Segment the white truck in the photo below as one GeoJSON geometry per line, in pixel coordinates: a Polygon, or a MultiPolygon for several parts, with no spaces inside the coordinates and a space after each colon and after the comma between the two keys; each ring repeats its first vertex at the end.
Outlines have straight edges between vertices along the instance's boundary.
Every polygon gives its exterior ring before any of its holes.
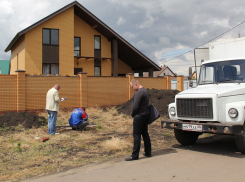
{"type": "MultiPolygon", "coordinates": [[[[161,127],[174,129],[175,136],[178,142],[183,145],[193,145],[202,133],[210,133],[219,134],[234,135],[237,147],[240,152],[245,153],[245,96],[245,55],[244,57],[232,58],[223,57],[219,59],[204,60],[201,64],[199,78],[197,87],[181,92],[176,95],[174,103],[169,104],[168,108],[170,120],[161,121],[161,127]]],[[[212,49],[216,47],[208,47],[212,49]]]]}

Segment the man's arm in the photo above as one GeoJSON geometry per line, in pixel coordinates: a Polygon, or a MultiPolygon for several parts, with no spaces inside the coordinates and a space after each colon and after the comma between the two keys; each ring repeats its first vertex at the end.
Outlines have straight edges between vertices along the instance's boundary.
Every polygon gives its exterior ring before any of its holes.
{"type": "Polygon", "coordinates": [[[59,94],[57,90],[54,92],[54,101],[58,103],[60,102],[59,94]]]}
{"type": "Polygon", "coordinates": [[[143,91],[142,93],[139,89],[135,94],[133,99],[132,108],[132,112],[131,116],[134,117],[138,112],[140,107],[141,101],[143,95],[143,91]]]}

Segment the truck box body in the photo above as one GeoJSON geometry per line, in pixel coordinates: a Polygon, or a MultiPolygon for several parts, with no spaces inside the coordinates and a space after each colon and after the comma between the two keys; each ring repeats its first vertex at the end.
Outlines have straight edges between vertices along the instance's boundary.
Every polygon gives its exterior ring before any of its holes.
{"type": "Polygon", "coordinates": [[[245,44],[245,38],[237,38],[235,39],[230,39],[216,42],[212,43],[209,44],[209,59],[207,60],[225,59],[230,58],[241,57],[245,57],[245,50],[244,52],[245,44]]]}
{"type": "Polygon", "coordinates": [[[245,153],[245,102],[245,51],[243,51],[243,47],[245,47],[245,38],[236,39],[210,44],[209,49],[195,49],[196,66],[200,65],[200,72],[197,87],[178,93],[175,97],[175,102],[169,104],[168,108],[170,120],[164,120],[160,123],[162,128],[167,128],[174,129],[176,139],[183,145],[191,145],[195,143],[201,133],[206,133],[225,134],[234,135],[237,147],[242,153],[245,153]],[[209,55],[210,60],[206,60],[209,55]]]}

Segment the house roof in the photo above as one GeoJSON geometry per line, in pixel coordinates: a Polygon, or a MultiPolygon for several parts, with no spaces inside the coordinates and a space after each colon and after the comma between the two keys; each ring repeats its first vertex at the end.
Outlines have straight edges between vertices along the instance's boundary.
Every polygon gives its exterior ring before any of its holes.
{"type": "Polygon", "coordinates": [[[17,33],[8,46],[5,50],[5,52],[7,52],[12,49],[12,48],[17,41],[27,32],[38,26],[48,20],[52,18],[70,8],[74,6],[74,13],[82,19],[88,24],[91,26],[97,27],[95,29],[103,35],[109,40],[117,39],[118,41],[118,58],[120,59],[128,65],[134,70],[139,70],[148,71],[149,68],[153,68],[153,71],[159,71],[161,68],[142,53],[124,39],[118,34],[99,19],[79,3],[75,1],[53,13],[37,22],[23,30],[17,33]]]}
{"type": "Polygon", "coordinates": [[[174,73],[173,72],[169,67],[164,65],[161,70],[156,72],[155,76],[158,77],[164,70],[169,69],[169,72],[170,70],[173,74],[174,75],[176,74],[174,73]]]}
{"type": "Polygon", "coordinates": [[[9,74],[10,65],[10,61],[8,60],[0,60],[0,66],[1,74],[9,74]]]}

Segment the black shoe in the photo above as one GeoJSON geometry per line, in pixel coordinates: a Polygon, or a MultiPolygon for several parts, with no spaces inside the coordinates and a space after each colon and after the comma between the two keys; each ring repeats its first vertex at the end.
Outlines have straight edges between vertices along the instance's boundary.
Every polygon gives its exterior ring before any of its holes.
{"type": "Polygon", "coordinates": [[[146,155],[145,153],[142,154],[147,157],[152,157],[152,155],[150,154],[146,155]]]}
{"type": "Polygon", "coordinates": [[[138,158],[134,158],[131,156],[127,158],[125,158],[125,162],[126,161],[138,160],[138,158]]]}

